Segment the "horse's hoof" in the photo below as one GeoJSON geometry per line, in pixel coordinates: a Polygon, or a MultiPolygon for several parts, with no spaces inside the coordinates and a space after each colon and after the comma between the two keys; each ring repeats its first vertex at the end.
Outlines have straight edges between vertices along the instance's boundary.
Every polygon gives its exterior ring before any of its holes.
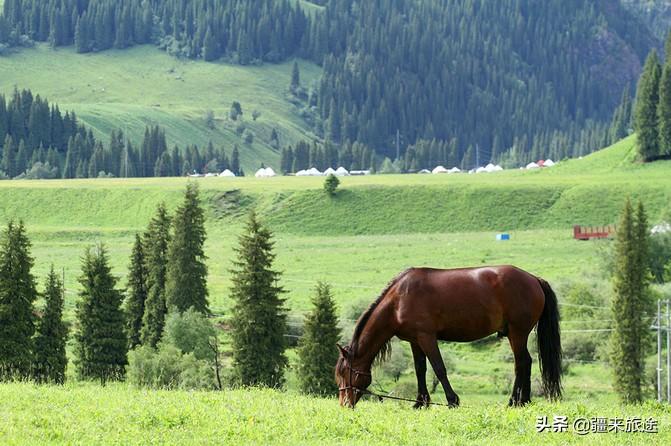
{"type": "Polygon", "coordinates": [[[428,395],[418,395],[416,403],[413,406],[414,409],[428,408],[429,407],[430,399],[428,395]]]}
{"type": "Polygon", "coordinates": [[[453,397],[448,399],[448,406],[451,408],[455,408],[459,407],[460,403],[460,399],[459,399],[458,395],[455,394],[453,397]]]}

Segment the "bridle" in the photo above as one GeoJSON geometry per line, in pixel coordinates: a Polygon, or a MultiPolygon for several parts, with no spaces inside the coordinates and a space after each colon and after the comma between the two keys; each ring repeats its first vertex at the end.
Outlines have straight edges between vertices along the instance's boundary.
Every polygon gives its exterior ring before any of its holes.
{"type": "Polygon", "coordinates": [[[339,391],[343,391],[352,390],[356,393],[360,393],[364,394],[368,393],[372,393],[366,389],[361,388],[353,385],[353,376],[355,377],[359,375],[363,376],[367,376],[372,378],[372,374],[369,372],[362,371],[355,369],[350,365],[346,363],[346,366],[349,370],[349,386],[343,386],[339,387],[339,391]]]}
{"type": "MultiPolygon", "coordinates": [[[[360,375],[364,376],[368,376],[372,378],[372,374],[369,372],[362,371],[355,369],[348,364],[344,365],[349,369],[349,386],[340,386],[338,391],[343,391],[352,390],[355,394],[360,393],[363,395],[370,395],[378,398],[381,403],[385,399],[389,399],[401,401],[416,402],[416,400],[388,395],[381,395],[359,387],[352,385],[353,381],[351,377],[360,375]]],[[[452,405],[427,401],[423,403],[429,406],[431,405],[449,407],[452,405]]]]}

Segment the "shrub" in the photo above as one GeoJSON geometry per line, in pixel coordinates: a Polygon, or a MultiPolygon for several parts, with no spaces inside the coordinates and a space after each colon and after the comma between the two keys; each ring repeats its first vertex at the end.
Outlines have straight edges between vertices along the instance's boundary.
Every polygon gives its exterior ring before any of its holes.
{"type": "Polygon", "coordinates": [[[212,324],[202,313],[190,309],[183,313],[172,312],[167,319],[163,338],[156,351],[148,346],[142,346],[129,353],[128,379],[132,384],[143,387],[170,389],[177,388],[191,390],[220,388],[221,384],[219,377],[219,351],[216,330],[212,324]]]}
{"type": "Polygon", "coordinates": [[[326,193],[330,196],[334,196],[336,194],[336,190],[340,183],[339,179],[334,175],[330,173],[325,180],[324,185],[324,189],[326,193]]]}

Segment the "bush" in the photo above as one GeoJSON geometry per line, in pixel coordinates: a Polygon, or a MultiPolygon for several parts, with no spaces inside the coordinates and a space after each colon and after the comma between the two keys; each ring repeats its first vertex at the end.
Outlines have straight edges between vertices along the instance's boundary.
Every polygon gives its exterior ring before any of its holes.
{"type": "Polygon", "coordinates": [[[254,140],[254,133],[252,132],[248,129],[246,129],[243,134],[243,141],[247,144],[252,144],[254,140]]]}
{"type": "Polygon", "coordinates": [[[671,281],[671,233],[657,233],[650,237],[649,253],[650,263],[650,269],[656,283],[663,283],[671,281]]]}
{"type": "Polygon", "coordinates": [[[156,351],[148,346],[139,347],[129,353],[128,379],[130,383],[138,386],[162,389],[184,389],[191,390],[220,388],[219,371],[219,350],[216,329],[204,315],[191,309],[181,314],[172,312],[167,319],[163,338],[156,351]]]}
{"type": "Polygon", "coordinates": [[[324,185],[324,190],[329,196],[333,196],[336,194],[336,190],[340,183],[340,181],[335,175],[331,174],[330,173],[325,180],[324,185]]]}
{"type": "Polygon", "coordinates": [[[19,179],[54,179],[58,177],[58,167],[52,167],[48,162],[44,163],[40,162],[36,162],[35,164],[23,174],[16,178],[19,179]]]}

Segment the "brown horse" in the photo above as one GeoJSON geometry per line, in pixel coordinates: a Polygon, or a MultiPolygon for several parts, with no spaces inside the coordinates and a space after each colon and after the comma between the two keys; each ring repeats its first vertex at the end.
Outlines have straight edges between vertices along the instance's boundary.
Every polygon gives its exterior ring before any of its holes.
{"type": "Polygon", "coordinates": [[[438,345],[438,340],[464,342],[475,341],[495,333],[508,338],[515,359],[515,379],[509,405],[522,405],[530,401],[530,380],[532,359],[527,348],[527,340],[532,329],[537,325],[537,339],[544,394],[550,399],[561,398],[561,348],[557,299],[549,284],[544,280],[513,266],[488,267],[444,270],[425,268],[410,268],[392,280],[373,304],[359,318],[350,344],[345,347],[338,346],[340,353],[335,372],[340,404],[354,407],[372,381],[371,366],[376,359],[383,360],[389,355],[390,339],[394,336],[411,343],[418,386],[418,393],[415,408],[428,406],[430,399],[426,383],[426,360],[427,356],[444,390],[449,406],[459,406],[459,398],[450,384],[438,345]]]}

